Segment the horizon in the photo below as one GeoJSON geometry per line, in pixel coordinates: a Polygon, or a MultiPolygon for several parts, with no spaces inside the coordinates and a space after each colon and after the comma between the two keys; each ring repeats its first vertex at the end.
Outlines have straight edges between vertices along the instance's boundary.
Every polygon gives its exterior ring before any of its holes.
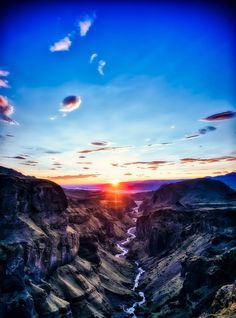
{"type": "Polygon", "coordinates": [[[24,4],[16,11],[13,6],[4,20],[3,58],[0,67],[0,126],[1,164],[25,174],[54,181],[64,186],[73,184],[84,185],[111,184],[114,179],[124,182],[133,182],[153,180],[180,180],[222,175],[235,171],[236,154],[235,149],[235,99],[233,75],[233,55],[234,41],[229,16],[210,4],[117,4],[65,4],[24,4]]]}

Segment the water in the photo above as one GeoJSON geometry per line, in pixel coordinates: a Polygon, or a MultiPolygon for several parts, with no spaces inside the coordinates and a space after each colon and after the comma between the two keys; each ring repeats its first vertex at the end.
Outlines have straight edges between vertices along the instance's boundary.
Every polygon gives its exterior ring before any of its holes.
{"type": "MultiPolygon", "coordinates": [[[[127,231],[127,237],[126,239],[122,241],[117,243],[117,247],[122,251],[114,256],[119,258],[123,257],[128,253],[129,249],[125,247],[123,246],[125,246],[133,240],[134,240],[136,236],[135,233],[136,231],[136,227],[130,227],[127,231]]],[[[135,316],[135,311],[137,307],[141,307],[146,301],[146,299],[144,293],[145,292],[139,291],[138,294],[141,299],[142,300],[134,302],[132,306],[128,308],[123,307],[124,312],[128,314],[133,318],[137,318],[136,314],[135,316]]],[[[139,264],[139,262],[135,260],[135,264],[137,267],[137,273],[134,280],[134,284],[132,290],[134,291],[138,288],[140,279],[144,272],[145,272],[139,264]]],[[[135,215],[135,223],[139,214],[138,209],[142,202],[143,201],[135,201],[137,207],[133,208],[133,212],[135,215]]]]}

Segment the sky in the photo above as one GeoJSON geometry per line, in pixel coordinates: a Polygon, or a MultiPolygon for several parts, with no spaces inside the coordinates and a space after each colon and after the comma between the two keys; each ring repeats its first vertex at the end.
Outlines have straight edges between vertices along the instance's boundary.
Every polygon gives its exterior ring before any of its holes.
{"type": "Polygon", "coordinates": [[[236,167],[235,136],[235,112],[233,32],[231,23],[223,11],[201,4],[152,4],[143,2],[139,4],[78,4],[66,2],[59,4],[27,4],[12,8],[5,17],[0,67],[0,131],[1,165],[15,169],[27,175],[50,179],[62,184],[77,184],[110,182],[115,179],[122,181],[154,179],[180,179],[222,174],[234,171],[236,167]]]}

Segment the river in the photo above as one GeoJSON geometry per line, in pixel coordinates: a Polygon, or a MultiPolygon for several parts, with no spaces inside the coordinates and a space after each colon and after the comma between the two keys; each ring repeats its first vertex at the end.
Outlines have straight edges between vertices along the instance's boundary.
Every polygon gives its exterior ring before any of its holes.
{"type": "MultiPolygon", "coordinates": [[[[136,226],[132,227],[130,227],[127,231],[127,238],[124,240],[117,243],[117,247],[122,251],[114,256],[120,258],[125,257],[125,256],[129,251],[130,250],[126,247],[136,236],[135,234],[136,230],[136,226]]],[[[135,311],[137,307],[141,307],[146,301],[146,299],[144,293],[145,292],[139,291],[138,294],[140,301],[138,301],[134,302],[132,306],[127,308],[124,305],[123,308],[124,312],[128,314],[133,318],[137,318],[136,314],[135,316],[135,311]]],[[[134,283],[132,290],[134,291],[138,288],[140,279],[144,272],[145,272],[141,266],[140,265],[138,261],[135,261],[135,266],[136,264],[134,283]]],[[[137,206],[133,208],[134,219],[135,223],[139,214],[140,214],[138,210],[143,201],[135,201],[136,205],[137,206]]]]}

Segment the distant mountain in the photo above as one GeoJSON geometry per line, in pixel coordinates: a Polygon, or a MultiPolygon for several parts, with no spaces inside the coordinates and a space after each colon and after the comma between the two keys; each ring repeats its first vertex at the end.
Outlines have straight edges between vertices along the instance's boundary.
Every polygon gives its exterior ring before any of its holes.
{"type": "Polygon", "coordinates": [[[223,182],[209,178],[201,178],[199,179],[195,179],[178,182],[174,184],[162,185],[158,190],[154,192],[150,200],[146,200],[148,201],[143,205],[146,206],[145,210],[152,210],[163,207],[192,207],[214,205],[227,205],[232,203],[236,203],[236,192],[223,182]]]}
{"type": "MultiPolygon", "coordinates": [[[[139,181],[141,180],[133,181],[121,182],[119,188],[119,190],[126,192],[135,193],[153,191],[157,190],[163,185],[167,184],[171,184],[182,181],[187,180],[185,179],[164,179],[160,180],[147,180],[139,181]]],[[[88,184],[74,185],[70,185],[64,186],[65,188],[72,189],[76,189],[98,191],[105,191],[114,190],[114,188],[112,188],[111,184],[105,183],[107,184],[88,184]]],[[[235,172],[224,175],[212,177],[205,177],[211,179],[218,180],[223,182],[235,190],[236,190],[236,174],[235,172]]]]}
{"type": "MultiPolygon", "coordinates": [[[[153,180],[133,181],[121,182],[119,186],[119,190],[121,191],[134,193],[141,192],[154,191],[158,189],[161,185],[173,183],[177,182],[182,181],[182,179],[180,180],[153,180]]],[[[64,186],[64,188],[71,189],[91,190],[94,191],[102,190],[103,191],[111,191],[115,189],[108,183],[105,184],[88,184],[74,185],[70,185],[64,186]]]]}
{"type": "Polygon", "coordinates": [[[215,180],[223,181],[221,182],[223,182],[235,190],[236,190],[236,172],[232,172],[232,173],[227,174],[214,177],[208,177],[215,180]]]}

